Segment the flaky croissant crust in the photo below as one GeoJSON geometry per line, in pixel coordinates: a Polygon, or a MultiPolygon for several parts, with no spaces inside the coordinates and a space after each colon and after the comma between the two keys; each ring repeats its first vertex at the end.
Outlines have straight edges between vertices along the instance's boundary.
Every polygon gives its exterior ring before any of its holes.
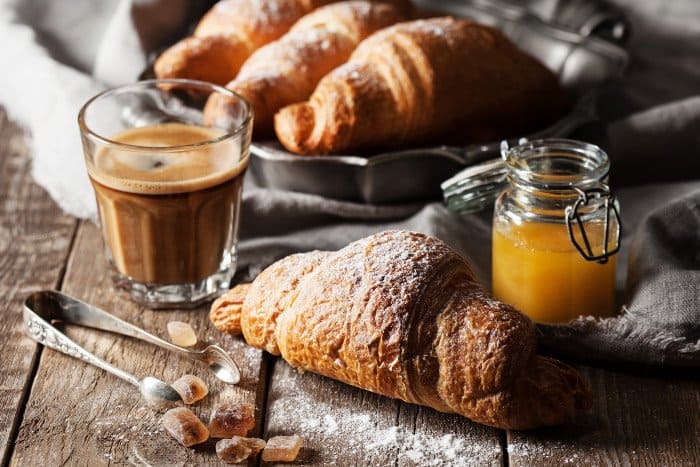
{"type": "Polygon", "coordinates": [[[339,153],[423,143],[457,135],[472,143],[512,136],[548,125],[566,110],[568,103],[555,75],[536,60],[519,49],[499,30],[468,20],[445,17],[405,22],[383,29],[363,41],[345,64],[335,69],[321,80],[308,100],[285,107],[275,115],[275,130],[279,140],[290,151],[302,154],[339,153]]]}
{"type": "Polygon", "coordinates": [[[200,20],[192,36],[183,39],[162,53],[154,64],[154,72],[158,78],[182,78],[202,80],[224,85],[234,78],[243,64],[255,50],[285,34],[297,20],[315,8],[328,3],[333,0],[223,0],[216,3],[200,20]]]}
{"type": "Polygon", "coordinates": [[[450,413],[457,413],[478,422],[505,429],[523,429],[560,424],[580,410],[591,408],[592,398],[589,386],[576,370],[558,361],[536,355],[535,327],[529,319],[511,307],[489,297],[478,283],[465,260],[439,240],[416,233],[389,230],[360,240],[336,252],[314,252],[289,256],[270,266],[253,283],[239,309],[242,332],[248,343],[282,357],[294,367],[318,373],[373,392],[450,413]]]}
{"type": "Polygon", "coordinates": [[[226,86],[246,99],[253,105],[255,116],[255,129],[257,137],[273,135],[273,115],[284,106],[306,100],[324,75],[345,62],[361,40],[378,30],[404,19],[401,8],[386,3],[363,1],[344,1],[318,8],[297,21],[290,31],[279,39],[257,50],[246,62],[235,79],[226,86]]]}

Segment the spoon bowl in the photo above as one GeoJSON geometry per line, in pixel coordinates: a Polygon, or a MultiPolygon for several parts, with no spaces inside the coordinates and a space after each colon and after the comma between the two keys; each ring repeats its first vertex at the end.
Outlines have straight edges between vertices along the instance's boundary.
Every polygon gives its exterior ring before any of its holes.
{"type": "Polygon", "coordinates": [[[211,371],[221,380],[228,384],[238,384],[240,380],[240,371],[237,365],[232,359],[222,348],[217,345],[209,344],[204,343],[204,348],[198,351],[201,355],[200,360],[209,366],[211,371]]]}
{"type": "Polygon", "coordinates": [[[183,402],[181,397],[171,385],[151,376],[142,379],[139,383],[138,387],[143,397],[147,404],[156,409],[167,409],[177,406],[183,402]]]}

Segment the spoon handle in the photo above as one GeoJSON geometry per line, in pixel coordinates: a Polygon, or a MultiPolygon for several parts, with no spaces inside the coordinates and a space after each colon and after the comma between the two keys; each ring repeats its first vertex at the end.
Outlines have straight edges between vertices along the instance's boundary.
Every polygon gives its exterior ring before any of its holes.
{"type": "Polygon", "coordinates": [[[111,314],[96,307],[60,292],[47,290],[35,293],[41,295],[42,299],[52,302],[52,319],[57,319],[70,323],[114,333],[138,339],[150,343],[191,358],[201,358],[196,351],[192,351],[175,345],[149,333],[142,329],[118,318],[111,314]]]}
{"type": "MultiPolygon", "coordinates": [[[[97,357],[76,343],[40,316],[41,310],[46,308],[46,297],[41,292],[28,296],[24,304],[23,311],[23,317],[28,335],[35,341],[48,347],[102,369],[130,383],[139,388],[139,380],[132,375],[112,365],[97,357]]],[[[53,318],[46,316],[49,320],[53,318]]]]}
{"type": "Polygon", "coordinates": [[[96,307],[57,291],[47,290],[33,293],[25,300],[25,309],[30,308],[37,315],[48,322],[56,320],[110,332],[138,339],[158,346],[179,354],[193,360],[199,361],[207,365],[216,377],[229,384],[238,384],[240,377],[240,372],[236,364],[226,352],[218,346],[201,343],[198,349],[188,349],[175,345],[149,333],[138,327],[120,319],[113,315],[96,307]]]}

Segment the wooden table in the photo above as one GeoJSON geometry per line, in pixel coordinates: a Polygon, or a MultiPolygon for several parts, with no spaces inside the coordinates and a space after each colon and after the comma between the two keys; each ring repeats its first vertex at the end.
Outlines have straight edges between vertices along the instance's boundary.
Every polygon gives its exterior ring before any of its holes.
{"type": "Polygon", "coordinates": [[[158,415],[143,407],[134,388],[96,369],[51,350],[42,348],[25,336],[21,316],[21,303],[30,292],[46,288],[58,289],[95,304],[154,333],[165,336],[167,322],[176,319],[191,322],[204,337],[221,342],[241,365],[243,380],[239,386],[226,387],[209,376],[205,369],[154,347],[104,333],[69,327],[66,332],[89,350],[138,376],[153,375],[169,381],[189,372],[205,377],[213,392],[196,411],[206,416],[215,400],[245,401],[257,405],[255,434],[266,438],[278,434],[298,433],[306,439],[299,463],[318,465],[564,465],[700,465],[700,380],[695,376],[677,373],[654,375],[643,372],[580,367],[595,388],[595,409],[570,426],[533,432],[506,432],[474,424],[465,419],[384,398],[308,373],[299,374],[282,361],[245,345],[242,340],[219,334],[208,325],[206,306],[190,312],[142,310],[112,289],[98,231],[94,225],[65,215],[30,177],[30,160],[22,132],[0,111],[0,314],[0,454],[4,465],[30,466],[127,464],[144,465],[217,465],[212,442],[193,450],[182,448],[160,428],[158,415]]]}

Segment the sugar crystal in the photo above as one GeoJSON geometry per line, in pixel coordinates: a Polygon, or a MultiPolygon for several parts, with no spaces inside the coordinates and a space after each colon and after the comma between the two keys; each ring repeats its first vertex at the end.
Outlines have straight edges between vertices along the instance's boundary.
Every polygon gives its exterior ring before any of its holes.
{"type": "Polygon", "coordinates": [[[247,438],[238,436],[234,436],[230,439],[225,439],[219,440],[216,444],[217,457],[221,460],[228,463],[239,463],[251,457],[256,455],[265,447],[266,443],[264,440],[257,438],[247,438]]]}
{"type": "Polygon", "coordinates": [[[262,460],[265,462],[291,462],[295,461],[302,446],[302,438],[296,435],[290,436],[276,436],[269,439],[262,453],[262,460]]]}
{"type": "Polygon", "coordinates": [[[208,393],[208,389],[204,381],[197,376],[186,374],[181,377],[172,383],[172,386],[181,397],[185,404],[192,404],[204,398],[208,393]]]}
{"type": "Polygon", "coordinates": [[[245,436],[255,425],[254,413],[256,408],[253,405],[244,403],[224,403],[215,407],[212,412],[208,428],[212,437],[223,438],[229,438],[233,436],[245,436]]]}
{"type": "Polygon", "coordinates": [[[209,437],[209,433],[206,427],[194,413],[187,408],[183,407],[179,407],[170,410],[165,413],[162,418],[162,423],[165,429],[183,446],[187,447],[205,442],[209,437]]]}
{"type": "Polygon", "coordinates": [[[187,347],[194,346],[197,342],[197,338],[193,329],[188,323],[177,321],[171,321],[167,323],[167,328],[171,341],[176,345],[187,347]]]}

